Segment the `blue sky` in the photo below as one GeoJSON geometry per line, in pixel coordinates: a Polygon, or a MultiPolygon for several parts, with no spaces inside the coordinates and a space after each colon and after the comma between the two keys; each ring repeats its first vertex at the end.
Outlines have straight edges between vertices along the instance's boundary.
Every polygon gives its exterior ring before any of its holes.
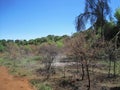
{"type": "MultiPolygon", "coordinates": [[[[54,35],[63,35],[65,34],[70,35],[76,31],[75,28],[75,17],[82,13],[84,9],[84,0],[0,0],[0,39],[28,39],[32,39],[49,35],[49,34],[54,35]]],[[[118,8],[120,5],[120,1],[118,0],[111,0],[111,5],[113,13],[117,7],[118,8]]]]}

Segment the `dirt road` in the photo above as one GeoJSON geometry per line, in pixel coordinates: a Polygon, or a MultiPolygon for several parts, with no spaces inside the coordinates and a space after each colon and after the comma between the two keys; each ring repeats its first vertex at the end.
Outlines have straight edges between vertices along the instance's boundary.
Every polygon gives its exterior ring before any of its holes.
{"type": "Polygon", "coordinates": [[[13,76],[8,73],[8,69],[4,67],[0,66],[0,90],[33,90],[33,89],[29,83],[27,79],[18,77],[15,77],[13,76]]]}

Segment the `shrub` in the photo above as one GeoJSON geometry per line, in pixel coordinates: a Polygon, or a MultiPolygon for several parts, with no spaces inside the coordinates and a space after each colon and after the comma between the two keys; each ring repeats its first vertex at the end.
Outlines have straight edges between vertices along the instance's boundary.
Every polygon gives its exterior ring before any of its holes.
{"type": "Polygon", "coordinates": [[[0,52],[2,52],[6,49],[5,48],[4,46],[0,44],[0,52]]]}

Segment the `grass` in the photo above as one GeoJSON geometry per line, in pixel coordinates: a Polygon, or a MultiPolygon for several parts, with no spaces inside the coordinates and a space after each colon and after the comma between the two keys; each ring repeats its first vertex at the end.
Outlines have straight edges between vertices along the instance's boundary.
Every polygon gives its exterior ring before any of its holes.
{"type": "Polygon", "coordinates": [[[42,83],[39,79],[34,79],[30,80],[30,83],[38,89],[36,90],[53,90],[51,86],[46,82],[42,83]]]}
{"type": "MultiPolygon", "coordinates": [[[[34,78],[31,76],[34,76],[34,72],[33,74],[34,70],[35,70],[41,67],[40,63],[41,57],[39,56],[33,56],[35,57],[24,58],[20,60],[11,60],[3,58],[0,58],[0,64],[1,66],[5,66],[9,68],[9,71],[12,75],[17,76],[25,77],[26,76],[30,78],[34,78]]],[[[30,83],[38,89],[36,90],[53,90],[51,86],[46,82],[43,83],[38,80],[33,79],[29,81],[31,82],[30,83]]]]}
{"type": "Polygon", "coordinates": [[[0,59],[0,65],[7,66],[8,67],[13,66],[13,61],[7,59],[1,58],[0,59]]]}
{"type": "Polygon", "coordinates": [[[56,43],[59,48],[63,47],[64,45],[63,46],[63,41],[61,40],[59,41],[56,42],[56,43]]]}
{"type": "MultiPolygon", "coordinates": [[[[41,67],[40,62],[40,60],[43,58],[39,56],[35,56],[33,57],[22,58],[21,60],[12,60],[1,58],[0,59],[0,65],[3,65],[10,68],[10,73],[11,73],[16,76],[20,76],[25,77],[23,76],[31,77],[33,77],[31,76],[35,74],[33,73],[35,70],[40,68],[41,67]]],[[[30,83],[38,89],[36,90],[53,90],[53,88],[51,86],[53,82],[44,82],[39,79],[41,78],[38,78],[30,80],[30,83]]],[[[107,74],[108,72],[108,67],[109,63],[110,62],[106,61],[101,60],[101,61],[96,62],[99,64],[105,65],[106,66],[101,69],[97,68],[93,70],[96,72],[103,73],[103,74],[107,74]]],[[[120,76],[120,68],[119,70],[120,66],[120,61],[115,62],[117,63],[116,70],[118,75],[119,74],[120,76]]],[[[106,85],[110,86],[111,85],[115,85],[119,86],[119,83],[112,84],[108,82],[106,82],[102,84],[103,86],[106,85]]],[[[57,75],[53,77],[57,77],[58,80],[62,75],[63,77],[63,72],[62,74],[60,70],[58,70],[59,72],[60,73],[56,74],[57,75]]],[[[67,73],[66,71],[66,76],[69,76],[70,74],[71,73],[67,73]]],[[[111,72],[113,73],[113,68],[112,68],[111,72]]],[[[74,71],[77,69],[72,69],[72,71],[74,71]]],[[[113,67],[113,62],[112,61],[112,65],[113,67]]],[[[67,72],[67,69],[66,70],[67,72]]]]}
{"type": "Polygon", "coordinates": [[[31,76],[36,69],[40,68],[41,65],[40,64],[41,57],[39,56],[35,56],[33,57],[23,58],[19,60],[11,60],[3,58],[0,58],[0,65],[8,67],[11,74],[12,73],[13,75],[20,76],[31,76]]]}
{"type": "MultiPolygon", "coordinates": [[[[120,74],[120,61],[118,59],[116,62],[116,72],[119,76],[120,74]]],[[[108,60],[104,61],[106,60],[102,60],[98,63],[100,63],[108,67],[109,65],[109,61],[108,60]]],[[[114,63],[112,62],[111,64],[112,68],[111,69],[111,73],[113,73],[113,69],[114,63]]]]}

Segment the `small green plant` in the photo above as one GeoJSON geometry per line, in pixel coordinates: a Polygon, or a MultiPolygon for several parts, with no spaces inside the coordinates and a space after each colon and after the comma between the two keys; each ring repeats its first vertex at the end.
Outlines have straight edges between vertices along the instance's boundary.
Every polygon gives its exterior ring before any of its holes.
{"type": "Polygon", "coordinates": [[[8,66],[12,66],[13,65],[12,61],[7,59],[1,58],[0,59],[0,65],[8,66]]]}
{"type": "Polygon", "coordinates": [[[62,40],[61,41],[57,41],[56,43],[59,48],[63,47],[63,43],[62,40]]]}
{"type": "Polygon", "coordinates": [[[43,57],[41,56],[36,56],[32,58],[32,60],[39,61],[43,59],[43,57]]]}
{"type": "Polygon", "coordinates": [[[53,90],[51,86],[50,85],[45,83],[41,83],[41,81],[37,79],[34,79],[30,81],[31,84],[37,88],[37,90],[53,90]]]}
{"type": "Polygon", "coordinates": [[[40,89],[38,90],[52,90],[52,88],[48,85],[41,84],[40,87],[40,89]]]}
{"type": "Polygon", "coordinates": [[[6,49],[5,48],[4,46],[0,44],[0,52],[2,52],[6,49]]]}

